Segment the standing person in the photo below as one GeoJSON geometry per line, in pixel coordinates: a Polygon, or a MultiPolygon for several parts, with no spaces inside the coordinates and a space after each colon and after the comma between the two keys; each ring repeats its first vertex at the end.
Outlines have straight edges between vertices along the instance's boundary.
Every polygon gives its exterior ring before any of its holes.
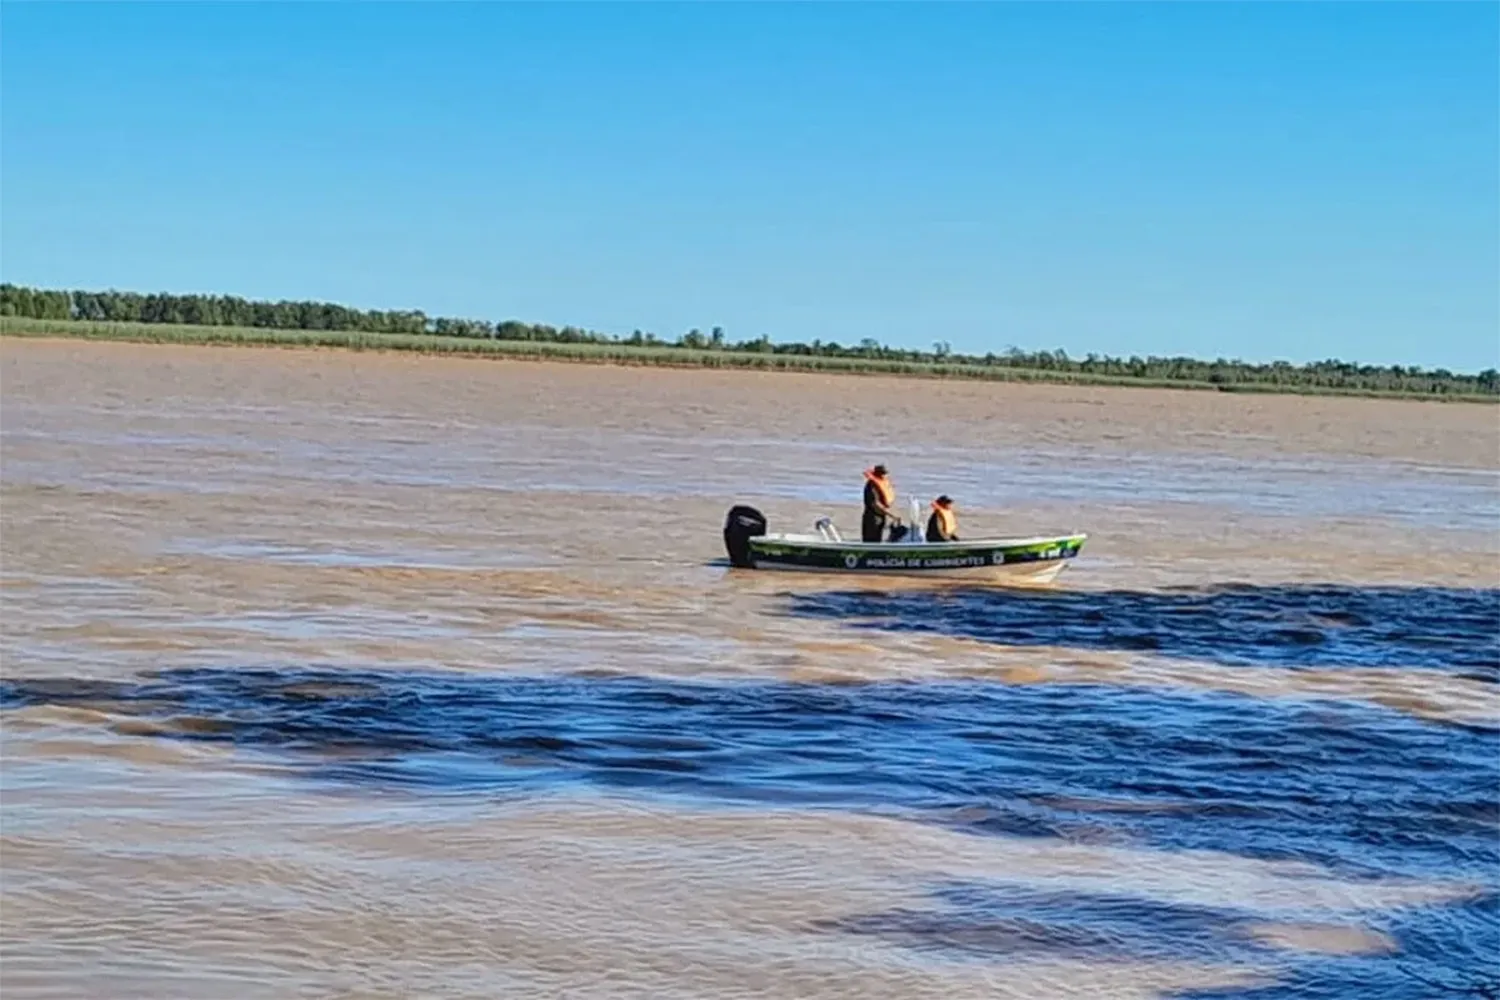
{"type": "Polygon", "coordinates": [[[895,491],[884,464],[878,464],[865,472],[866,481],[863,496],[862,536],[863,542],[879,542],[884,540],[885,530],[888,523],[900,524],[900,518],[894,513],[895,491]]]}
{"type": "Polygon", "coordinates": [[[958,541],[956,512],[954,511],[952,498],[942,494],[932,504],[932,513],[926,527],[926,541],[931,542],[941,542],[958,541]]]}

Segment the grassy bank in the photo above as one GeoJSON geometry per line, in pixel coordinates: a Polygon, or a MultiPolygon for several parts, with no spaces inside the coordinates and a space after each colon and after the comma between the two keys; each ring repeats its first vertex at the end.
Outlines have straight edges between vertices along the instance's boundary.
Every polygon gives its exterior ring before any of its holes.
{"type": "Polygon", "coordinates": [[[422,354],[681,368],[723,368],[1011,382],[1159,388],[1281,394],[1419,399],[1453,402],[1500,402],[1500,397],[1474,394],[1433,394],[1258,383],[1217,383],[1179,379],[1151,379],[1015,368],[998,365],[950,364],[857,358],[766,354],[673,347],[502,340],[422,334],[402,334],[166,324],[97,322],[6,317],[0,320],[0,335],[9,337],[62,338],[185,345],[239,345],[414,352],[422,354]]]}

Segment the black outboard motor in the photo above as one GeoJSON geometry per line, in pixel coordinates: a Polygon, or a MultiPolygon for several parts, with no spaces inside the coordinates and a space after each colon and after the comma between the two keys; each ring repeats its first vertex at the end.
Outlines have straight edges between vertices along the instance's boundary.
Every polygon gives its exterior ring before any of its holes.
{"type": "Polygon", "coordinates": [[[767,522],[764,516],[755,508],[745,505],[735,505],[728,513],[723,531],[725,545],[732,566],[750,569],[754,565],[750,552],[749,541],[753,537],[766,535],[767,522]]]}

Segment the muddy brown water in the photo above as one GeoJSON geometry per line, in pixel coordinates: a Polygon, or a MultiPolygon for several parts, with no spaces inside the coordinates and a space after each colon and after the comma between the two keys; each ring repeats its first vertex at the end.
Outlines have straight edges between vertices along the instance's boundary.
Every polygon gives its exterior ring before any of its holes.
{"type": "Polygon", "coordinates": [[[0,340],[0,740],[0,989],[6,997],[907,997],[1410,996],[1481,977],[1496,934],[1496,726],[1500,724],[1500,422],[1490,406],[440,359],[358,353],[0,340]],[[1088,531],[1091,540],[1054,589],[1032,592],[731,571],[723,565],[719,526],[731,503],[753,502],[778,530],[807,528],[823,512],[855,528],[862,468],[887,463],[902,497],[953,494],[966,536],[1088,531]]]}

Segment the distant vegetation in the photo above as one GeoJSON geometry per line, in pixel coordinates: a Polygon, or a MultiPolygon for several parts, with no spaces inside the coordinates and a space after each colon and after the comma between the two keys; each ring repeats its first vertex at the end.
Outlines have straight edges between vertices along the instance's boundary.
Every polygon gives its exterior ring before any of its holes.
{"type": "Polygon", "coordinates": [[[0,316],[21,319],[5,322],[5,332],[14,334],[84,336],[134,340],[300,344],[644,364],[844,371],[1023,381],[1137,385],[1263,392],[1371,395],[1500,401],[1500,373],[1492,368],[1476,375],[1400,366],[1368,366],[1332,360],[1303,365],[1152,357],[1070,357],[1063,351],[1008,351],[977,356],[953,353],[944,341],[927,351],[890,348],[868,339],[850,347],[834,342],[774,343],[765,337],[731,343],[722,329],[692,330],[671,341],[637,330],[627,336],[613,336],[577,328],[518,322],[430,317],[419,311],[367,311],[321,302],[268,302],[221,296],[44,290],[0,284],[0,316]]]}

